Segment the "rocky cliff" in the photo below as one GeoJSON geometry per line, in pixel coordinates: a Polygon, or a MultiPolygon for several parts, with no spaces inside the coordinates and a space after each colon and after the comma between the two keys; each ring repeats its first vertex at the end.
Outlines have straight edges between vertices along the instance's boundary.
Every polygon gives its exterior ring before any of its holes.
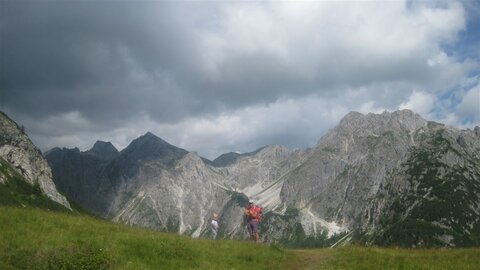
{"type": "Polygon", "coordinates": [[[366,219],[362,224],[360,231],[366,232],[366,240],[376,244],[389,245],[399,245],[408,247],[423,246],[471,246],[480,244],[480,130],[478,126],[474,131],[466,130],[457,130],[433,123],[429,123],[427,127],[416,131],[415,138],[417,144],[411,148],[404,162],[386,178],[376,195],[373,202],[365,213],[366,219]]]}
{"type": "Polygon", "coordinates": [[[478,235],[479,205],[480,165],[479,161],[480,139],[478,135],[478,127],[474,130],[460,130],[425,120],[411,111],[406,110],[390,113],[362,115],[358,113],[349,113],[337,127],[324,136],[314,148],[310,157],[299,167],[287,174],[281,193],[282,201],[292,208],[309,211],[315,216],[342,227],[348,231],[354,232],[362,241],[369,243],[410,246],[463,245],[479,244],[478,235]]]}
{"type": "Polygon", "coordinates": [[[311,154],[301,166],[287,175],[281,193],[282,200],[289,206],[300,209],[307,209],[315,215],[337,223],[349,229],[355,227],[358,218],[368,205],[368,201],[376,194],[379,187],[389,173],[400,165],[404,159],[409,149],[414,143],[412,135],[417,129],[426,126],[427,121],[410,111],[399,111],[392,113],[374,114],[364,115],[354,112],[345,116],[337,127],[326,134],[313,149],[311,154]]]}
{"type": "MultiPolygon", "coordinates": [[[[26,182],[32,187],[38,186],[41,193],[45,194],[50,199],[70,209],[70,206],[65,197],[58,192],[52,179],[52,175],[50,167],[38,148],[33,144],[24,131],[22,127],[18,126],[15,122],[2,112],[0,112],[0,158],[6,162],[3,167],[8,167],[12,168],[21,176],[16,178],[26,182]]],[[[4,185],[7,180],[5,175],[2,181],[4,185]]]]}

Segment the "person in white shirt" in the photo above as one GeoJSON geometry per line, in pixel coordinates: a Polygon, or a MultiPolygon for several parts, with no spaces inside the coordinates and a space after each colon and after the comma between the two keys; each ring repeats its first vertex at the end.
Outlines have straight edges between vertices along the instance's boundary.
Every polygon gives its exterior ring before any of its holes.
{"type": "Polygon", "coordinates": [[[211,226],[212,238],[215,240],[217,238],[219,227],[217,219],[218,219],[218,215],[217,213],[213,213],[213,217],[211,222],[211,226]]]}

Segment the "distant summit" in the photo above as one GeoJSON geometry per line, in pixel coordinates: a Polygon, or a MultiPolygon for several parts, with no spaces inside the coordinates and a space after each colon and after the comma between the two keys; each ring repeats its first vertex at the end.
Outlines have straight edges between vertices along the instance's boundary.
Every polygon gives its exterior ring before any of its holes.
{"type": "Polygon", "coordinates": [[[221,167],[226,166],[235,162],[242,154],[235,152],[228,152],[230,153],[225,153],[221,155],[214,160],[212,162],[214,166],[221,167]]]}
{"type": "Polygon", "coordinates": [[[216,158],[212,163],[214,167],[215,166],[218,167],[222,167],[230,165],[236,162],[239,158],[244,157],[246,157],[254,155],[261,151],[267,147],[264,146],[252,152],[244,153],[231,152],[225,153],[216,158]]]}
{"type": "Polygon", "coordinates": [[[147,132],[146,134],[134,140],[124,149],[120,153],[119,159],[124,161],[128,160],[138,162],[145,162],[151,160],[156,160],[160,161],[165,164],[167,164],[175,160],[179,159],[188,153],[186,150],[179,148],[168,143],[150,132],[147,132]]]}
{"type": "Polygon", "coordinates": [[[350,112],[344,117],[342,119],[339,124],[335,129],[340,132],[356,132],[354,131],[369,133],[383,130],[387,128],[396,129],[414,130],[425,126],[428,122],[419,115],[410,110],[399,110],[401,111],[388,112],[386,111],[380,114],[369,113],[367,114],[362,114],[358,112],[350,112]]]}
{"type": "Polygon", "coordinates": [[[109,142],[99,141],[98,140],[90,150],[86,151],[87,154],[93,155],[101,159],[108,160],[114,159],[115,158],[119,155],[119,151],[109,142]]]}

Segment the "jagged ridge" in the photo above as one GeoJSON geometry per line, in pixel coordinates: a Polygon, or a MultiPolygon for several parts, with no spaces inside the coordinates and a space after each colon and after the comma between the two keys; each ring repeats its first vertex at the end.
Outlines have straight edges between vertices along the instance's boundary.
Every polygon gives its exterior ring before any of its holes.
{"type": "MultiPolygon", "coordinates": [[[[219,212],[222,237],[243,238],[242,211],[248,196],[266,207],[263,235],[265,241],[297,242],[312,241],[317,245],[323,245],[322,239],[347,232],[342,239],[358,239],[363,241],[390,244],[401,244],[401,238],[388,238],[392,231],[381,222],[387,220],[380,214],[390,212],[395,201],[402,202],[397,214],[403,218],[387,221],[391,225],[407,219],[415,200],[408,199],[409,187],[419,185],[406,164],[416,164],[422,150],[428,148],[435,132],[443,132],[452,148],[458,152],[455,159],[447,158],[436,171],[450,171],[450,177],[458,180],[460,172],[448,168],[457,168],[455,164],[470,164],[468,181],[451,186],[446,189],[477,185],[479,180],[477,176],[479,167],[470,161],[478,159],[480,127],[473,130],[459,130],[424,120],[419,115],[407,110],[365,115],[353,112],[345,116],[337,127],[330,131],[311,149],[294,151],[281,146],[268,146],[246,154],[226,154],[211,162],[185,150],[173,146],[152,134],[148,133],[134,141],[116,157],[104,164],[95,179],[99,184],[92,196],[97,199],[97,214],[133,225],[158,228],[197,236],[208,234],[208,222],[212,212],[219,212]]],[[[443,245],[475,243],[474,236],[462,241],[449,240],[443,236],[434,236],[443,241],[414,243],[416,246],[431,243],[443,245]]],[[[464,235],[472,232],[462,230],[474,223],[468,221],[466,225],[453,230],[455,235],[464,235]]],[[[461,202],[478,213],[478,206],[471,200],[461,202]]],[[[54,168],[62,165],[62,160],[52,161],[54,168]]],[[[472,215],[472,211],[463,211],[462,216],[472,215]]],[[[415,170],[430,166],[425,163],[415,170]]],[[[446,211],[442,217],[452,217],[446,211]]],[[[441,222],[432,218],[429,223],[441,222]]],[[[466,239],[462,236],[454,239],[466,239]]]]}

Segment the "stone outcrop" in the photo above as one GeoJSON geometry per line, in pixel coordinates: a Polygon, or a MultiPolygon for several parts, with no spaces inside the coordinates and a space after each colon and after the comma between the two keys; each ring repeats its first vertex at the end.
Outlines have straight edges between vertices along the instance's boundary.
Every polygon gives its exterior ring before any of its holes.
{"type": "Polygon", "coordinates": [[[32,186],[38,185],[41,191],[52,200],[70,209],[70,206],[66,198],[58,192],[52,178],[52,173],[50,167],[38,148],[33,144],[24,131],[22,127],[19,126],[5,114],[0,111],[0,157],[12,165],[15,170],[22,175],[25,180],[32,186]]]}

